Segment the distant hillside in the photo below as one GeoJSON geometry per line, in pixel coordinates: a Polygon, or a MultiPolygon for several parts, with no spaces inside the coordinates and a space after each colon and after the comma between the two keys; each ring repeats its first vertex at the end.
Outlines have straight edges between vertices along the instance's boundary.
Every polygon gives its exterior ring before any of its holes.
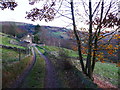
{"type": "MultiPolygon", "coordinates": [[[[40,39],[39,43],[45,43],[46,45],[57,46],[64,46],[62,47],[70,48],[72,44],[75,44],[75,41],[73,40],[71,40],[69,32],[71,31],[71,30],[64,28],[59,27],[45,26],[40,26],[38,33],[33,36],[38,36],[39,40],[40,39]]],[[[9,22],[5,21],[7,22],[0,22],[0,26],[2,27],[0,31],[7,34],[18,37],[18,38],[22,38],[23,37],[29,33],[34,34],[36,25],[26,23],[18,22],[9,22]]]]}
{"type": "MultiPolygon", "coordinates": [[[[38,33],[33,33],[37,31],[35,30],[37,25],[30,24],[26,23],[18,22],[0,22],[0,26],[2,26],[2,28],[0,28],[1,29],[0,31],[7,34],[14,36],[18,36],[16,37],[21,38],[23,37],[29,33],[33,34],[32,35],[34,34],[33,38],[33,42],[35,42],[36,44],[35,40],[39,41],[37,43],[43,43],[47,45],[55,46],[59,46],[67,48],[71,49],[70,48],[76,45],[76,43],[74,35],[72,30],[60,27],[46,26],[40,26],[37,32],[38,33]],[[72,38],[71,36],[72,34],[72,38]]],[[[85,37],[89,34],[86,32],[82,32],[78,31],[79,35],[83,38],[80,39],[83,40],[85,39],[86,41],[85,37]],[[87,34],[82,34],[85,33],[87,34]]],[[[109,39],[107,38],[110,38],[110,36],[102,40],[105,42],[109,39]]],[[[115,44],[119,41],[113,40],[112,39],[112,44],[114,41],[114,45],[115,44]]]]}
{"type": "Polygon", "coordinates": [[[34,30],[34,25],[25,23],[15,22],[0,22],[0,26],[3,27],[1,29],[3,30],[0,30],[2,32],[10,35],[19,37],[20,38],[27,34],[28,33],[32,33],[34,30]]]}
{"type": "Polygon", "coordinates": [[[58,38],[61,39],[59,38],[64,39],[68,39],[69,40],[70,39],[69,32],[71,30],[64,28],[57,27],[45,26],[41,26],[41,30],[44,31],[42,30],[46,31],[48,36],[52,36],[53,37],[58,38]]]}
{"type": "MultiPolygon", "coordinates": [[[[35,31],[35,27],[36,25],[26,23],[18,22],[9,22],[5,21],[7,22],[0,22],[0,26],[2,27],[0,31],[7,34],[13,35],[16,36],[14,35],[18,36],[22,36],[21,37],[28,33],[33,33],[35,31]]],[[[64,28],[57,27],[45,26],[41,26],[41,29],[46,30],[48,31],[46,32],[50,33],[47,35],[52,35],[53,37],[62,38],[69,39],[70,38],[67,32],[70,31],[68,29],[64,28]]]]}
{"type": "Polygon", "coordinates": [[[75,46],[76,44],[75,40],[71,39],[70,34],[71,31],[73,31],[65,28],[58,27],[44,26],[40,26],[40,27],[37,34],[34,35],[34,37],[35,37],[40,41],[37,43],[43,43],[47,45],[54,46],[58,46],[71,49],[71,48],[74,44],[75,46]]]}

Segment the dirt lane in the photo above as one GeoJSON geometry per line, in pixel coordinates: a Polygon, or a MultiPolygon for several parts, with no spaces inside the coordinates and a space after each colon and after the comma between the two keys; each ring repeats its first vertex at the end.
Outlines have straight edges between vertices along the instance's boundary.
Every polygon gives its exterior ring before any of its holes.
{"type": "Polygon", "coordinates": [[[45,86],[43,87],[48,88],[60,88],[61,87],[59,83],[59,80],[58,80],[56,72],[54,67],[48,58],[44,55],[35,47],[38,52],[41,56],[42,57],[45,59],[46,65],[46,71],[45,82],[45,86]]]}

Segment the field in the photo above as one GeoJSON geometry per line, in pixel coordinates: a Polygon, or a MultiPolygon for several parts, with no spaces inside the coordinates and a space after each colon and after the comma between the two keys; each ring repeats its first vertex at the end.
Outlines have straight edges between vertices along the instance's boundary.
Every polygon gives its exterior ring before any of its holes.
{"type": "Polygon", "coordinates": [[[99,76],[104,80],[108,81],[114,85],[116,85],[117,87],[118,83],[118,75],[119,77],[118,72],[120,73],[120,71],[118,69],[120,68],[116,67],[116,65],[112,63],[105,63],[97,62],[95,68],[94,73],[99,76]]]}
{"type": "Polygon", "coordinates": [[[15,45],[10,43],[11,40],[15,42],[20,42],[15,39],[8,37],[9,36],[3,33],[0,33],[0,36],[2,37],[0,37],[2,41],[0,41],[0,44],[8,46],[20,48],[24,49],[26,48],[21,46],[15,45]]]}

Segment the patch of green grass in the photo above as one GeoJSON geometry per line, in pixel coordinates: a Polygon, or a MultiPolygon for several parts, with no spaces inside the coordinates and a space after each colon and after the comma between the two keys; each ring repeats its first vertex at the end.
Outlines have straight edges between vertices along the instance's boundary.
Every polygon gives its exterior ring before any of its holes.
{"type": "Polygon", "coordinates": [[[48,51],[59,51],[59,47],[51,46],[43,46],[43,48],[44,48],[48,51]]]}
{"type": "Polygon", "coordinates": [[[112,63],[105,63],[97,62],[95,66],[95,68],[94,73],[101,76],[103,79],[106,79],[114,85],[117,85],[118,83],[118,67],[116,67],[116,65],[112,63]]]}
{"type": "Polygon", "coordinates": [[[42,59],[38,53],[37,54],[36,62],[33,68],[28,76],[25,81],[22,87],[23,88],[44,88],[44,83],[45,69],[45,60],[43,58],[42,59]]]}
{"type": "Polygon", "coordinates": [[[57,36],[63,34],[63,32],[52,32],[52,34],[57,36]]]}
{"type": "Polygon", "coordinates": [[[0,32],[0,35],[8,36],[10,35],[0,32]]]}
{"type": "MultiPolygon", "coordinates": [[[[69,57],[79,57],[78,53],[79,52],[68,49],[59,47],[53,46],[46,46],[42,47],[44,48],[48,51],[60,51],[58,50],[62,49],[66,52],[67,52],[69,57]]],[[[84,53],[83,58],[86,58],[86,55],[84,53]]]]}
{"type": "MultiPolygon", "coordinates": [[[[0,48],[0,51],[2,51],[2,56],[1,54],[2,58],[1,56],[2,60],[2,63],[8,63],[16,61],[20,60],[19,59],[19,53],[16,51],[8,49],[2,48],[0,48]]],[[[23,59],[26,55],[27,54],[21,53],[21,57],[23,57],[23,59]]]]}
{"type": "Polygon", "coordinates": [[[2,67],[2,80],[3,88],[9,87],[9,85],[10,85],[12,81],[16,80],[17,78],[25,69],[31,62],[30,62],[32,58],[32,56],[30,56],[25,58],[19,62],[12,64],[3,64],[2,67]]]}
{"type": "Polygon", "coordinates": [[[68,54],[69,57],[78,57],[79,56],[77,52],[77,51],[70,50],[65,48],[63,48],[68,54]]]}
{"type": "Polygon", "coordinates": [[[45,52],[40,46],[36,46],[40,52],[44,54],[45,52]]]}
{"type": "MultiPolygon", "coordinates": [[[[107,63],[96,62],[95,68],[93,74],[94,74],[101,78],[101,79],[109,82],[116,86],[118,85],[118,79],[120,74],[119,67],[116,67],[116,64],[112,63],[109,63],[105,62],[107,63]]],[[[81,68],[81,64],[80,66],[78,62],[75,63],[75,61],[73,59],[74,63],[73,63],[77,68],[78,69],[81,71],[82,71],[81,68]]],[[[84,61],[84,65],[86,62],[87,61],[84,61]]]]}
{"type": "Polygon", "coordinates": [[[3,41],[0,41],[0,44],[9,46],[14,47],[20,48],[23,49],[27,49],[24,47],[12,44],[10,44],[10,40],[12,40],[16,42],[19,42],[17,40],[10,38],[6,36],[1,36],[1,40],[3,41]]]}

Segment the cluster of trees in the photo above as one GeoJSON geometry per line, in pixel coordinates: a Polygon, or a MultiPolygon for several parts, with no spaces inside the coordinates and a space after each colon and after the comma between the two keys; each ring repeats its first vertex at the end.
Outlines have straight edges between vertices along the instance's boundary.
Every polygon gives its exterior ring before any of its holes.
{"type": "Polygon", "coordinates": [[[2,25],[2,29],[1,32],[8,34],[14,37],[20,38],[24,36],[24,35],[28,32],[24,30],[18,27],[20,26],[15,24],[17,23],[13,22],[2,22],[1,25],[2,25]]]}
{"type": "MultiPolygon", "coordinates": [[[[27,12],[27,16],[26,17],[27,19],[31,19],[32,21],[39,20],[43,20],[43,19],[48,22],[49,21],[53,20],[55,16],[57,13],[63,16],[72,20],[73,29],[74,35],[76,39],[77,44],[77,48],[80,62],[83,73],[91,79],[92,79],[92,77],[96,61],[97,61],[97,56],[103,62],[102,58],[103,60],[102,53],[98,51],[101,47],[99,43],[100,43],[102,39],[110,35],[111,35],[111,38],[107,41],[106,48],[111,48],[112,44],[111,46],[110,42],[112,39],[112,38],[120,40],[120,36],[118,31],[120,28],[120,17],[118,17],[117,3],[120,3],[115,1],[118,1],[116,0],[111,0],[107,1],[103,0],[98,0],[93,6],[93,1],[91,0],[86,1],[82,0],[78,1],[79,4],[76,5],[74,1],[75,0],[59,0],[60,5],[57,10],[55,7],[57,5],[57,1],[55,0],[50,0],[44,4],[42,9],[37,8],[33,8],[31,11],[27,12]],[[87,53],[86,51],[87,56],[86,63],[83,62],[83,51],[82,53],[83,48],[81,38],[82,38],[79,34],[77,30],[77,22],[81,22],[81,21],[85,23],[85,24],[89,26],[87,30],[85,30],[89,33],[85,34],[87,46],[87,53]],[[69,10],[68,11],[70,10],[71,16],[72,18],[69,17],[70,15],[59,12],[61,11],[60,9],[62,5],[66,5],[62,2],[67,2],[69,10]],[[104,35],[103,32],[107,28],[114,28],[114,30],[110,33],[106,34],[107,32],[104,35]],[[82,4],[81,8],[78,6],[79,8],[76,9],[76,8],[81,2],[82,4]],[[83,11],[81,14],[80,9],[81,9],[82,7],[83,11]],[[76,20],[79,16],[81,20],[79,21],[78,21],[79,19],[76,20]],[[113,34],[116,32],[118,32],[117,34],[113,34]],[[76,11],[78,12],[75,12],[76,11]]],[[[42,1],[38,0],[34,0],[29,4],[34,5],[35,3],[39,3],[42,1]]],[[[119,46],[119,42],[117,47],[116,45],[117,50],[118,48],[117,52],[120,53],[119,46]]],[[[118,61],[118,66],[120,66],[119,59],[118,61]]],[[[110,53],[111,54],[112,54],[111,50],[110,53]]]]}
{"type": "Polygon", "coordinates": [[[48,26],[42,26],[36,25],[35,28],[34,36],[33,41],[35,43],[41,44],[39,43],[43,44],[44,42],[45,45],[54,46],[62,47],[66,48],[71,49],[73,44],[75,43],[75,40],[66,39],[58,37],[55,37],[52,30],[52,33],[50,29],[50,32],[49,29],[45,28],[48,26]]]}

